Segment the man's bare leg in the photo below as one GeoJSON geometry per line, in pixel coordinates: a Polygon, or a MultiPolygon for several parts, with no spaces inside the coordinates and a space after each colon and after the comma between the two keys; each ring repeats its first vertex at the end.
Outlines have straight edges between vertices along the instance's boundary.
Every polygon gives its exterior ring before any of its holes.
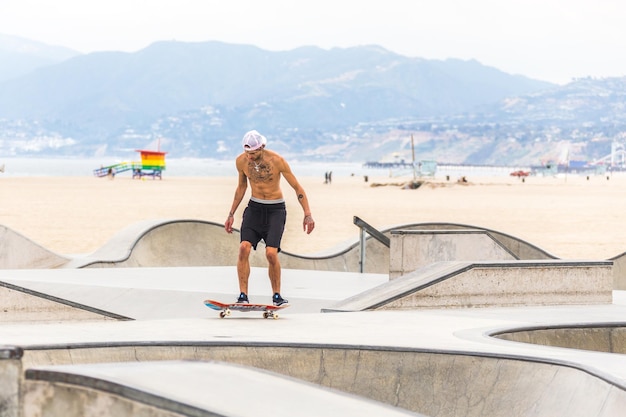
{"type": "Polygon", "coordinates": [[[281,267],[278,256],[278,249],[273,247],[266,247],[266,257],[268,261],[268,273],[270,280],[273,293],[280,293],[281,285],[281,267]]]}
{"type": "Polygon", "coordinates": [[[248,284],[250,273],[250,268],[249,257],[251,250],[252,246],[250,242],[244,241],[240,245],[238,258],[237,265],[237,269],[240,292],[248,294],[248,284]]]}

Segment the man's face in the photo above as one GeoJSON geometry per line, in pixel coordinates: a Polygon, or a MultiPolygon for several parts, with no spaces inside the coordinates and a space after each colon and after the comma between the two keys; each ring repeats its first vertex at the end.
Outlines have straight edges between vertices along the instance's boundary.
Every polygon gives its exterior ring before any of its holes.
{"type": "Polygon", "coordinates": [[[258,161],[261,157],[262,149],[256,149],[258,150],[250,151],[246,150],[245,152],[247,157],[249,161],[258,161]]]}

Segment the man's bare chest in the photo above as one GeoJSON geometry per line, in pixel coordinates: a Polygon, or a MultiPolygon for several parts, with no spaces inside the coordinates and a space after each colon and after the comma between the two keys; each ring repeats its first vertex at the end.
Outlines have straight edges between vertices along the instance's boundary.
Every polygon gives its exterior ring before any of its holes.
{"type": "Polygon", "coordinates": [[[275,183],[279,176],[279,174],[271,162],[267,161],[249,161],[247,167],[247,171],[248,177],[251,183],[256,184],[268,184],[275,183]]]}

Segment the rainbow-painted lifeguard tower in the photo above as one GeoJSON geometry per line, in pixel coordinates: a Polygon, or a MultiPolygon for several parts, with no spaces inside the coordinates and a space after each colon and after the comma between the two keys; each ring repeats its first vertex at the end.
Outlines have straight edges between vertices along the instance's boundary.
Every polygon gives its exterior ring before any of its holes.
{"type": "Polygon", "coordinates": [[[143,150],[137,150],[141,156],[141,168],[133,169],[133,178],[141,178],[144,176],[152,176],[154,178],[162,179],[162,171],[166,169],[165,158],[166,152],[143,150]]]}
{"type": "Polygon", "coordinates": [[[140,153],[141,162],[124,162],[102,167],[94,170],[94,175],[98,177],[104,177],[108,176],[112,177],[122,172],[132,170],[132,179],[138,178],[140,179],[146,176],[150,176],[154,179],[158,178],[162,180],[162,173],[166,168],[165,158],[166,152],[145,150],[135,150],[140,153]]]}

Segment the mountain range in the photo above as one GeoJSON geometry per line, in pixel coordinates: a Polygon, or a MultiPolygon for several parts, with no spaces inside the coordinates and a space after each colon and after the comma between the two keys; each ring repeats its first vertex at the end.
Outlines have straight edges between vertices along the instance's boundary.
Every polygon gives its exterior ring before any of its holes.
{"type": "Polygon", "coordinates": [[[240,139],[247,130],[256,129],[268,137],[269,147],[297,159],[357,161],[407,159],[413,143],[418,158],[453,163],[521,164],[557,157],[562,153],[591,160],[607,155],[607,148],[621,131],[626,83],[623,79],[581,80],[562,86],[507,73],[472,60],[429,60],[398,55],[375,45],[327,50],[309,46],[281,52],[266,51],[254,46],[215,42],[157,42],[137,52],[100,52],[83,54],[64,48],[45,45],[0,35],[0,156],[125,156],[137,149],[160,148],[175,157],[233,158],[240,150],[240,139]]]}

